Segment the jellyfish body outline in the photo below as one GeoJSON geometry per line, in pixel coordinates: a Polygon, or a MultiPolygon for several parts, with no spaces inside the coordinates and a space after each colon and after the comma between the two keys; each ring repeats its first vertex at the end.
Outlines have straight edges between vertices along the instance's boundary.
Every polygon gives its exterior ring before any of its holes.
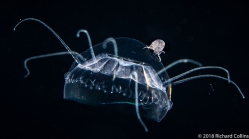
{"type": "MultiPolygon", "coordinates": [[[[169,100],[171,103],[171,97],[172,87],[170,86],[178,84],[191,80],[200,78],[204,78],[211,77],[220,79],[225,80],[232,84],[236,86],[242,96],[242,98],[246,98],[245,97],[241,90],[236,83],[231,80],[230,79],[229,71],[221,67],[213,66],[207,66],[205,67],[200,67],[193,69],[181,74],[174,77],[161,82],[164,86],[168,86],[168,90],[169,100]],[[216,75],[209,74],[203,75],[194,76],[179,80],[178,79],[186,75],[195,71],[203,70],[204,69],[219,69],[224,70],[227,74],[227,78],[216,75]]],[[[62,39],[47,25],[41,21],[37,19],[33,18],[27,18],[23,20],[22,20],[14,27],[14,31],[16,30],[17,26],[19,26],[22,22],[31,20],[36,21],[40,23],[49,29],[60,41],[67,50],[67,52],[60,52],[51,54],[47,54],[38,56],[31,57],[26,59],[24,63],[24,66],[27,72],[28,73],[24,76],[26,77],[30,74],[29,70],[27,66],[27,62],[30,60],[33,60],[38,58],[42,58],[61,55],[68,54],[70,54],[78,65],[79,66],[84,65],[84,63],[88,62],[82,55],[76,52],[72,51],[62,39]]],[[[139,95],[137,87],[138,85],[138,77],[139,79],[137,72],[132,72],[129,77],[136,76],[133,78],[129,78],[135,81],[135,91],[134,89],[135,94],[135,99],[136,113],[138,118],[140,122],[143,126],[146,132],[149,130],[147,128],[141,119],[140,116],[138,108],[140,106],[138,97],[139,95]]],[[[199,66],[202,64],[198,62],[190,59],[181,59],[183,60],[179,60],[160,70],[155,76],[157,76],[176,65],[183,63],[190,63],[195,64],[199,66]]],[[[94,62],[96,61],[96,57],[94,53],[91,41],[90,36],[87,31],[87,30],[82,29],[77,32],[77,37],[79,37],[81,32],[85,33],[87,36],[89,44],[92,57],[92,61],[94,62]]],[[[105,44],[109,42],[112,42],[114,50],[115,55],[117,58],[118,54],[118,50],[117,45],[114,38],[108,38],[105,42],[102,48],[106,48],[105,44]]],[[[170,105],[166,105],[168,106],[167,110],[171,110],[172,104],[170,105]]],[[[113,75],[113,79],[114,81],[116,75],[114,73],[113,75]]],[[[161,51],[160,54],[158,53],[159,60],[160,59],[159,55],[164,51],[161,51]]],[[[93,83],[94,85],[94,81],[89,81],[93,83]]]]}

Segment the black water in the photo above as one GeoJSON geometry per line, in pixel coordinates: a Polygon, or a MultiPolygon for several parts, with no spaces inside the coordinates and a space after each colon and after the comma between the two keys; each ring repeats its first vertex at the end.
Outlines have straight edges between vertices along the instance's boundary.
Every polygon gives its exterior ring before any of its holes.
{"type": "MultiPolygon", "coordinates": [[[[0,102],[1,118],[0,138],[76,138],[85,139],[92,138],[123,139],[133,138],[166,139],[175,138],[198,138],[198,134],[222,134],[226,135],[242,134],[249,135],[248,88],[249,71],[248,62],[249,13],[247,1],[182,1],[135,1],[131,0],[107,2],[90,1],[66,2],[46,1],[9,1],[1,2],[0,23],[1,34],[0,38],[1,46],[1,98],[0,102]],[[73,60],[70,56],[55,57],[30,61],[28,65],[32,74],[27,78],[23,77],[26,73],[23,67],[23,62],[26,58],[36,55],[51,53],[65,50],[57,39],[43,26],[35,22],[26,22],[20,25],[14,33],[13,28],[20,19],[31,17],[42,20],[55,30],[73,51],[81,52],[87,49],[88,45],[86,37],[76,38],[76,32],[80,29],[88,29],[94,46],[109,37],[128,37],[136,39],[146,44],[150,44],[154,39],[162,39],[166,41],[165,54],[161,54],[162,61],[165,66],[176,60],[184,58],[194,59],[206,65],[220,66],[229,70],[233,81],[237,83],[247,98],[243,100],[235,86],[222,80],[212,78],[195,80],[180,85],[174,86],[172,95],[173,107],[160,123],[143,119],[149,130],[146,134],[135,116],[97,107],[90,106],[63,99],[64,74],[69,70],[73,60]],[[210,92],[210,84],[215,90],[210,92]]],[[[183,64],[170,69],[168,73],[170,78],[196,66],[189,64],[183,64]]],[[[224,72],[217,70],[203,70],[190,75],[195,75],[211,73],[226,76],[224,72]]]]}

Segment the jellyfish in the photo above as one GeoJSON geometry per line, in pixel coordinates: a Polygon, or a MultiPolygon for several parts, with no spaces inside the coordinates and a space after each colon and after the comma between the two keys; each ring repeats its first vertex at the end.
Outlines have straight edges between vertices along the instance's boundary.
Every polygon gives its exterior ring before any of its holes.
{"type": "MultiPolygon", "coordinates": [[[[81,33],[86,34],[89,44],[89,48],[80,54],[71,50],[68,46],[59,36],[55,31],[43,22],[34,18],[28,18],[19,22],[14,28],[14,31],[23,21],[35,21],[40,23],[46,27],[56,36],[66,49],[68,52],[61,52],[36,56],[28,58],[24,61],[24,66],[27,71],[26,78],[30,73],[30,72],[27,66],[27,62],[34,59],[62,55],[69,54],[73,57],[74,61],[69,71],[64,75],[65,79],[63,98],[66,99],[89,105],[98,106],[105,106],[120,111],[132,113],[136,114],[139,121],[147,133],[148,130],[141,117],[147,118],[159,122],[164,118],[167,113],[172,107],[173,104],[171,100],[172,86],[195,79],[211,77],[221,79],[227,81],[235,86],[243,97],[241,98],[245,98],[244,95],[236,83],[231,80],[228,70],[217,66],[202,66],[202,64],[194,60],[188,59],[180,59],[166,66],[163,65],[160,58],[164,45],[155,45],[159,40],[154,41],[150,46],[148,46],[135,39],[123,37],[119,38],[108,38],[102,43],[92,46],[91,38],[87,31],[83,29],[79,30],[76,34],[79,38],[81,33]],[[182,63],[190,63],[201,66],[190,70],[171,78],[170,79],[166,71],[176,65],[182,63]],[[222,70],[227,73],[227,77],[223,77],[216,75],[208,74],[195,76],[183,79],[179,79],[193,72],[206,69],[213,69],[222,70]],[[154,54],[149,50],[150,49],[154,50],[154,54]],[[159,48],[157,50],[157,46],[163,46],[159,48]]],[[[159,43],[163,44],[162,39],[159,43]]]]}

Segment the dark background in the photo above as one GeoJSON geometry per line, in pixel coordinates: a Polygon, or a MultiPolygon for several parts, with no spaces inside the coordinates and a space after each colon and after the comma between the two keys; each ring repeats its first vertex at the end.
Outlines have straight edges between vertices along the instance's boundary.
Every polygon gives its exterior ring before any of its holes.
{"type": "MultiPolygon", "coordinates": [[[[146,138],[153,139],[176,138],[197,138],[197,134],[249,134],[248,89],[248,60],[249,14],[247,1],[230,0],[208,1],[201,0],[193,1],[167,1],[135,1],[131,0],[115,1],[76,1],[69,2],[42,1],[1,1],[0,25],[1,33],[0,39],[1,45],[1,98],[0,102],[1,116],[1,124],[0,136],[7,138],[15,137],[20,138],[106,138],[111,139],[146,138]],[[40,19],[54,29],[69,46],[74,51],[81,52],[89,48],[86,37],[76,38],[76,32],[80,29],[88,29],[94,46],[109,37],[128,37],[136,39],[146,44],[150,44],[154,40],[160,38],[166,41],[165,54],[161,54],[162,62],[165,65],[182,58],[190,58],[201,62],[205,65],[221,66],[229,70],[233,81],[237,83],[247,98],[243,100],[235,86],[222,80],[210,78],[194,80],[180,85],[174,86],[172,100],[174,104],[172,108],[163,120],[159,123],[145,119],[143,119],[150,132],[145,133],[135,115],[129,115],[107,109],[85,105],[63,99],[64,73],[68,71],[74,60],[69,56],[54,57],[36,60],[29,63],[31,74],[27,79],[23,77],[26,73],[23,67],[23,62],[26,58],[36,55],[51,53],[65,50],[58,40],[43,25],[31,21],[21,24],[14,33],[13,28],[20,20],[29,17],[40,19]],[[214,88],[214,92],[210,91],[210,83],[214,88]]],[[[172,77],[196,66],[189,64],[182,64],[168,71],[169,76],[172,77]]],[[[196,75],[208,73],[226,76],[224,72],[217,70],[203,70],[190,75],[196,75]]]]}

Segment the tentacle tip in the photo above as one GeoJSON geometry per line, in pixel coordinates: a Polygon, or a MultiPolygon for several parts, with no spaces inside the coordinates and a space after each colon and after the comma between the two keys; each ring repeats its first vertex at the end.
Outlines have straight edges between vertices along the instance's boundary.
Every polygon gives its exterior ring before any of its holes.
{"type": "Polygon", "coordinates": [[[24,78],[27,78],[29,75],[29,73],[25,75],[24,78]]]}

